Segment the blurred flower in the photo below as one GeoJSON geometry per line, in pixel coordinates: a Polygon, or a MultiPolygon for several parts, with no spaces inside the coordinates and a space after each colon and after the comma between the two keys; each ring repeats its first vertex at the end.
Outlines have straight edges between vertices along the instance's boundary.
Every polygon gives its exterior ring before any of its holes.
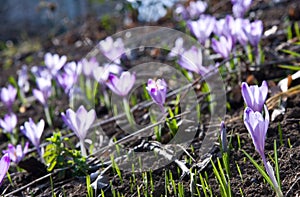
{"type": "Polygon", "coordinates": [[[227,58],[229,57],[233,47],[233,42],[230,35],[229,37],[222,36],[219,39],[219,41],[214,38],[212,38],[212,47],[214,51],[220,54],[223,58],[227,58]]]}
{"type": "Polygon", "coordinates": [[[44,57],[44,61],[46,66],[52,75],[53,76],[55,76],[58,71],[63,67],[67,60],[67,57],[63,55],[61,57],[57,54],[46,53],[44,57]]]}
{"type": "Polygon", "coordinates": [[[237,29],[236,34],[236,38],[239,43],[243,46],[246,46],[248,41],[248,38],[244,30],[242,29],[245,27],[250,25],[250,23],[249,19],[247,19],[237,18],[235,21],[236,31],[237,29]]]}
{"type": "Polygon", "coordinates": [[[266,134],[268,129],[269,123],[269,113],[267,108],[265,104],[264,106],[265,118],[263,116],[260,112],[256,111],[256,112],[251,109],[250,107],[246,107],[246,108],[244,112],[244,123],[247,129],[250,134],[254,144],[255,148],[259,154],[263,157],[264,157],[264,151],[266,134]]]}
{"type": "Polygon", "coordinates": [[[47,101],[48,99],[51,95],[51,78],[37,77],[36,80],[37,85],[38,89],[33,89],[33,94],[35,98],[45,106],[47,106],[47,101]]]}
{"type": "Polygon", "coordinates": [[[29,121],[26,121],[23,126],[20,127],[21,132],[25,135],[36,148],[39,154],[40,155],[41,155],[40,148],[40,139],[44,130],[45,123],[43,119],[41,119],[36,125],[33,121],[32,118],[29,118],[29,121]]]}
{"type": "Polygon", "coordinates": [[[186,9],[190,18],[190,19],[194,19],[199,17],[200,15],[204,13],[207,7],[207,3],[203,1],[190,1],[189,5],[186,9]]]}
{"type": "Polygon", "coordinates": [[[3,121],[1,118],[0,121],[0,127],[3,128],[5,134],[7,131],[8,133],[12,133],[17,124],[17,118],[15,114],[14,113],[10,113],[5,115],[3,121]]]}
{"type": "Polygon", "coordinates": [[[127,96],[127,95],[133,86],[135,82],[135,74],[129,74],[131,73],[127,71],[122,73],[120,77],[120,78],[112,74],[109,74],[108,80],[106,83],[107,86],[116,94],[123,97],[127,96]]]}
{"type": "Polygon", "coordinates": [[[110,60],[118,64],[120,63],[120,59],[121,57],[125,52],[124,44],[121,38],[118,38],[114,41],[112,37],[108,36],[105,40],[100,41],[99,46],[100,49],[103,54],[110,60]]]}
{"type": "Polygon", "coordinates": [[[216,36],[221,36],[223,33],[224,26],[225,24],[225,20],[226,22],[225,18],[222,18],[218,20],[215,22],[215,25],[213,30],[214,34],[218,35],[216,36]]]}
{"type": "Polygon", "coordinates": [[[241,86],[241,90],[243,98],[247,106],[253,110],[255,112],[261,112],[267,96],[268,92],[268,86],[266,81],[263,81],[261,87],[256,86],[258,85],[253,85],[249,87],[247,83],[243,82],[241,86]]]}
{"type": "Polygon", "coordinates": [[[96,58],[97,57],[93,57],[88,60],[86,59],[85,58],[81,60],[83,74],[87,77],[92,77],[93,75],[93,70],[99,66],[99,64],[96,58]]]}
{"type": "Polygon", "coordinates": [[[1,158],[0,163],[0,187],[1,185],[3,180],[5,176],[8,171],[10,163],[10,159],[9,154],[6,154],[1,158]]]}
{"type": "Polygon", "coordinates": [[[156,104],[159,105],[163,112],[164,110],[163,105],[164,105],[166,98],[167,89],[167,85],[164,79],[159,79],[155,82],[154,80],[150,79],[148,79],[147,87],[146,88],[151,97],[156,104]]]}
{"type": "Polygon", "coordinates": [[[198,74],[203,76],[211,70],[211,67],[204,67],[202,64],[203,59],[202,58],[202,50],[194,46],[192,46],[191,49],[187,50],[181,54],[181,55],[178,61],[178,64],[184,68],[188,70],[192,71],[198,74]]]}
{"type": "Polygon", "coordinates": [[[131,4],[133,8],[138,10],[138,19],[139,21],[148,22],[155,22],[159,20],[160,18],[164,17],[167,13],[167,8],[169,8],[173,6],[178,0],[126,0],[131,4]]]}
{"type": "Polygon", "coordinates": [[[260,41],[263,31],[263,26],[262,21],[258,20],[257,20],[244,27],[245,34],[246,34],[250,43],[253,47],[257,47],[260,41]]]}
{"type": "Polygon", "coordinates": [[[30,87],[30,85],[28,79],[28,69],[26,65],[23,65],[21,69],[21,70],[18,71],[18,80],[17,82],[19,87],[21,91],[26,92],[28,92],[30,87]]]}
{"type": "Polygon", "coordinates": [[[15,100],[17,93],[17,89],[13,87],[13,86],[9,84],[8,87],[8,88],[3,87],[1,90],[1,100],[3,103],[8,109],[10,111],[12,110],[12,106],[15,100]]]}
{"type": "Polygon", "coordinates": [[[116,64],[112,64],[106,63],[108,64],[104,64],[104,66],[99,66],[94,69],[93,70],[93,76],[95,80],[102,84],[106,83],[107,79],[108,80],[110,72],[111,73],[117,75],[118,75],[122,72],[122,68],[116,64]]]}
{"type": "Polygon", "coordinates": [[[76,112],[76,113],[71,109],[67,109],[66,114],[61,112],[62,118],[65,123],[76,135],[80,140],[80,141],[84,141],[85,137],[86,139],[87,132],[92,125],[96,117],[96,114],[94,109],[91,109],[88,113],[87,111],[84,107],[84,106],[81,105],[76,112]]]}
{"type": "Polygon", "coordinates": [[[180,37],[178,38],[177,38],[175,42],[175,46],[173,47],[168,55],[169,57],[173,57],[181,55],[184,51],[183,44],[183,39],[184,38],[180,37]]]}
{"type": "Polygon", "coordinates": [[[188,21],[188,23],[187,24],[190,30],[195,36],[201,44],[205,44],[205,42],[210,36],[215,26],[216,19],[212,16],[208,15],[201,15],[199,19],[196,21],[188,21]]]}
{"type": "Polygon", "coordinates": [[[16,147],[11,144],[8,144],[8,149],[3,151],[3,153],[8,153],[10,158],[14,163],[18,164],[25,156],[28,150],[29,142],[26,142],[23,151],[21,146],[19,143],[16,147]]]}
{"type": "Polygon", "coordinates": [[[252,2],[252,0],[231,0],[231,1],[233,5],[232,9],[233,13],[233,14],[236,18],[240,18],[244,17],[244,15],[249,8],[252,2]]]}
{"type": "Polygon", "coordinates": [[[80,61],[77,65],[75,62],[70,62],[65,65],[63,69],[64,71],[58,74],[57,77],[57,81],[62,88],[63,88],[66,94],[68,94],[73,87],[76,82],[78,78],[79,73],[80,75],[82,65],[80,61]]]}

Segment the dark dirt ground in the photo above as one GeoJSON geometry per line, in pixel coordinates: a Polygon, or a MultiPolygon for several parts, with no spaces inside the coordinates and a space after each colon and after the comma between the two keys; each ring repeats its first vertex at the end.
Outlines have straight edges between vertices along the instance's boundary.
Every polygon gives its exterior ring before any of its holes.
{"type": "MultiPolygon", "coordinates": [[[[79,60],[89,52],[98,41],[109,35],[124,29],[144,25],[135,22],[125,27],[117,17],[108,33],[97,19],[90,16],[83,25],[51,38],[28,38],[28,40],[19,40],[10,50],[18,50],[14,53],[9,53],[7,49],[0,51],[0,69],[0,87],[7,84],[8,76],[16,77],[16,71],[25,63],[30,66],[42,64],[44,52],[52,52],[67,55],[69,60],[79,60]],[[83,42],[80,47],[75,47],[75,43],[79,41],[83,42]]],[[[300,48],[293,48],[292,44],[286,40],[285,30],[288,24],[285,19],[300,22],[300,8],[297,0],[283,1],[275,5],[269,0],[262,0],[253,2],[250,13],[250,19],[258,18],[263,21],[265,31],[277,25],[278,31],[273,35],[263,38],[262,46],[266,56],[266,60],[259,71],[250,71],[246,63],[240,72],[242,81],[249,80],[249,76],[254,77],[260,84],[263,79],[267,80],[270,85],[285,77],[293,72],[278,68],[278,64],[286,64],[290,63],[299,64],[300,59],[294,59],[279,51],[278,47],[289,49],[299,52],[300,48]]],[[[243,104],[239,90],[239,84],[228,91],[227,98],[233,109],[227,112],[226,121],[228,139],[232,136],[232,150],[230,156],[230,167],[232,175],[230,179],[233,196],[241,196],[240,191],[241,187],[245,196],[276,196],[270,186],[264,182],[262,177],[252,164],[239,149],[236,136],[240,136],[241,148],[260,162],[260,157],[256,152],[242,120],[243,104]],[[237,170],[236,162],[239,166],[243,177],[242,181],[237,170]]],[[[266,155],[274,156],[273,141],[277,141],[280,174],[283,194],[287,196],[296,196],[300,194],[300,105],[300,97],[299,93],[289,96],[287,102],[286,113],[278,117],[271,123],[267,134],[266,145],[266,155]],[[281,125],[283,136],[283,146],[279,144],[278,124],[281,125]],[[291,147],[287,144],[289,139],[291,147]]],[[[39,180],[42,174],[22,172],[15,174],[11,174],[13,186],[5,179],[0,191],[7,194],[21,188],[22,190],[13,194],[12,196],[51,196],[52,190],[59,196],[85,196],[87,192],[85,180],[80,177],[73,177],[67,172],[64,177],[54,173],[52,177],[54,185],[52,189],[49,177],[39,180]],[[21,187],[33,183],[24,189],[21,187]]],[[[187,196],[192,196],[189,192],[190,179],[186,177],[181,180],[177,170],[177,165],[173,162],[163,168],[156,170],[152,173],[154,185],[154,197],[165,194],[165,172],[171,171],[176,182],[182,182],[187,196]]],[[[131,173],[123,171],[123,185],[112,169],[105,174],[106,179],[112,182],[113,188],[126,196],[137,196],[136,192],[130,192],[130,185],[131,173]]],[[[20,126],[29,116],[37,120],[44,118],[43,108],[36,102],[26,107],[25,113],[16,109],[20,126]]],[[[215,0],[210,2],[213,6],[209,5],[209,12],[217,17],[223,16],[231,11],[231,4],[227,1],[220,1],[215,0]]],[[[67,98],[60,98],[51,102],[50,106],[55,106],[53,110],[57,116],[54,121],[56,127],[62,128],[62,122],[58,115],[68,107],[67,98]]],[[[207,172],[214,196],[220,196],[219,187],[212,171],[212,167],[209,163],[201,172],[207,172]]],[[[112,122],[102,126],[109,137],[120,130],[112,122]]],[[[157,25],[177,28],[170,19],[163,19],[157,25]]],[[[7,145],[5,136],[0,133],[0,150],[5,149],[7,145]]],[[[100,118],[106,118],[104,108],[98,105],[97,111],[100,118]]],[[[198,147],[202,140],[201,136],[196,136],[192,143],[193,147],[198,147]]],[[[136,173],[137,185],[143,184],[142,173],[136,173]]],[[[196,148],[194,153],[187,150],[196,160],[201,161],[196,148]]],[[[113,196],[110,188],[106,188],[104,196],[113,196]]],[[[228,85],[232,84],[230,75],[223,78],[228,85]]],[[[213,154],[214,159],[221,154],[217,147],[213,154]]],[[[52,131],[49,127],[43,137],[49,137],[52,131]]],[[[4,109],[0,108],[1,118],[5,113],[4,109]]],[[[293,82],[292,86],[299,85],[299,82],[293,82]]],[[[138,142],[133,142],[126,145],[130,146],[138,142]]],[[[32,160],[26,163],[33,166],[32,160]]],[[[174,196],[171,192],[165,195],[174,196]]],[[[9,171],[14,172],[13,167],[9,171]]]]}

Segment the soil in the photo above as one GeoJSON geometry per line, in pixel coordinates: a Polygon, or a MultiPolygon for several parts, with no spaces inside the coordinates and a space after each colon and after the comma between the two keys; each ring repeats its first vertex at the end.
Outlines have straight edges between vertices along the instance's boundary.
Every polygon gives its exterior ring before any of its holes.
{"type": "MultiPolygon", "coordinates": [[[[280,80],[294,72],[277,67],[281,64],[299,64],[300,60],[282,52],[277,49],[285,49],[300,52],[300,48],[293,45],[291,40],[287,41],[285,29],[294,22],[300,22],[300,8],[297,0],[284,0],[279,3],[275,3],[270,0],[254,0],[249,14],[251,19],[259,19],[263,21],[265,31],[275,26],[278,30],[272,35],[263,37],[262,44],[262,49],[265,53],[265,62],[254,70],[249,67],[249,63],[245,61],[237,77],[229,74],[223,77],[227,91],[227,100],[232,108],[227,110],[225,120],[227,131],[227,139],[231,141],[229,164],[231,173],[230,182],[233,196],[275,196],[274,192],[254,166],[241,150],[245,151],[261,164],[261,160],[244,125],[242,118],[244,106],[240,91],[240,85],[242,81],[261,84],[262,80],[267,80],[270,87],[269,97],[275,96],[278,90],[272,87],[280,80]],[[291,19],[290,23],[284,21],[291,19]]],[[[17,71],[24,63],[30,67],[42,64],[44,53],[50,52],[67,55],[69,60],[80,60],[101,40],[108,36],[127,28],[146,25],[134,21],[130,24],[123,25],[121,16],[112,18],[112,27],[108,30],[104,28],[97,18],[91,17],[87,18],[84,25],[77,28],[71,29],[64,33],[50,38],[44,38],[30,37],[26,40],[18,39],[14,46],[4,48],[0,52],[0,87],[6,86],[10,76],[16,79],[17,71]],[[17,50],[23,46],[28,50],[23,51],[17,50]],[[9,53],[13,48],[18,51],[15,53],[9,53]],[[29,45],[37,45],[37,47],[25,47],[29,45]],[[80,43],[81,47],[75,47],[80,43]]],[[[106,197],[115,196],[119,193],[125,196],[138,196],[138,187],[143,197],[147,193],[153,196],[176,196],[173,189],[167,189],[173,187],[165,183],[166,175],[172,174],[176,186],[182,184],[186,196],[192,196],[190,175],[182,176],[182,171],[178,168],[178,164],[174,161],[163,167],[146,173],[142,172],[134,172],[136,188],[131,188],[134,173],[121,170],[122,180],[115,169],[106,164],[110,159],[109,153],[113,152],[114,148],[101,148],[98,154],[89,158],[90,174],[97,172],[103,173],[102,181],[103,185],[102,189],[106,197]],[[143,187],[150,178],[153,183],[153,192],[143,187]]],[[[274,158],[274,140],[276,140],[282,190],[284,196],[300,196],[300,96],[299,91],[295,94],[287,94],[286,112],[270,122],[265,145],[265,152],[268,159],[274,158]],[[279,133],[279,125],[282,131],[282,139],[279,133]]],[[[19,165],[26,170],[19,172],[16,166],[10,166],[10,175],[12,183],[6,178],[0,188],[0,193],[11,196],[55,196],[87,196],[86,178],[82,175],[74,176],[72,170],[68,169],[57,170],[49,174],[44,165],[38,160],[32,146],[28,158],[19,165]]],[[[200,93],[200,85],[194,87],[200,103],[202,103],[204,116],[200,118],[202,124],[194,128],[197,132],[189,148],[179,157],[179,161],[188,161],[190,155],[195,160],[191,163],[185,162],[186,166],[202,174],[203,177],[207,176],[213,196],[221,196],[219,185],[216,179],[210,162],[204,162],[206,156],[216,162],[221,157],[221,153],[217,139],[209,155],[202,155],[199,150],[206,134],[209,117],[206,112],[210,111],[205,106],[205,98],[200,93]]],[[[151,142],[156,140],[155,134],[132,137],[126,140],[127,135],[116,123],[111,113],[104,105],[100,104],[96,106],[97,116],[107,139],[103,139],[111,143],[115,139],[124,141],[120,146],[125,149],[135,149],[142,152],[151,147],[151,142]],[[147,146],[139,147],[141,144],[150,142],[147,146]]],[[[56,98],[52,98],[49,105],[54,115],[54,128],[63,129],[63,135],[69,135],[75,144],[77,140],[72,133],[67,130],[60,117],[60,113],[68,109],[69,103],[67,96],[63,95],[56,98]]],[[[43,107],[35,100],[22,107],[20,103],[16,103],[14,110],[17,114],[19,128],[30,116],[36,121],[42,118],[45,119],[43,107]]],[[[164,57],[164,51],[147,48],[140,55],[143,59],[130,60],[125,58],[121,61],[127,66],[131,66],[145,61],[168,62],[164,57]]],[[[217,17],[222,17],[231,12],[231,6],[230,1],[224,1],[212,0],[207,11],[217,17]]],[[[142,98],[138,96],[137,101],[140,105],[134,112],[135,120],[141,124],[147,125],[150,118],[142,116],[148,112],[149,107],[142,102],[142,98]]],[[[159,21],[157,25],[184,30],[168,17],[159,21]]],[[[167,144],[172,137],[167,127],[164,125],[162,144],[167,144]]],[[[8,138],[0,132],[0,150],[6,150],[8,138]]],[[[43,135],[43,139],[52,136],[53,129],[46,125],[46,130],[43,135]]],[[[0,105],[0,117],[4,116],[6,109],[0,105]]],[[[289,88],[295,87],[300,84],[298,80],[294,80],[289,88]]],[[[193,182],[200,188],[200,180],[197,176],[193,182]]],[[[154,161],[154,166],[165,161],[154,161]]],[[[172,95],[168,101],[176,98],[172,95]]],[[[200,189],[201,197],[205,194],[200,189]]],[[[273,109],[269,107],[271,115],[273,109]]],[[[33,87],[35,82],[31,81],[33,87]]],[[[218,126],[213,126],[218,130],[218,126]]],[[[96,192],[100,194],[100,189],[96,192]]]]}

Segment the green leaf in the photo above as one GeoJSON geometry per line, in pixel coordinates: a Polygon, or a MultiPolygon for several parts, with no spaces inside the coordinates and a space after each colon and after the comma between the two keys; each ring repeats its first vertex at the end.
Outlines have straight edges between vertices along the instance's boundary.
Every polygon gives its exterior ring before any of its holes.
{"type": "Polygon", "coordinates": [[[282,49],[281,51],[285,53],[289,54],[295,57],[300,57],[300,53],[295,52],[290,50],[282,49]]]}
{"type": "Polygon", "coordinates": [[[298,71],[300,70],[300,66],[286,65],[278,65],[279,68],[287,69],[291,70],[298,71]]]}

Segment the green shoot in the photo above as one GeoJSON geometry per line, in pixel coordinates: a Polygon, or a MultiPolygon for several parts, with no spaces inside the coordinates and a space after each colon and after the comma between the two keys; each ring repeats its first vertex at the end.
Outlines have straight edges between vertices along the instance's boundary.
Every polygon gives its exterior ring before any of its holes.
{"type": "Polygon", "coordinates": [[[274,140],[274,151],[275,167],[275,171],[277,179],[278,186],[281,191],[281,184],[279,170],[278,157],[277,153],[277,149],[276,140],[274,140]]]}
{"type": "Polygon", "coordinates": [[[237,162],[235,162],[236,164],[237,170],[242,181],[243,183],[243,177],[239,166],[237,162]]]}
{"type": "Polygon", "coordinates": [[[121,172],[119,167],[115,161],[114,158],[114,157],[112,154],[110,155],[112,163],[112,168],[114,169],[118,176],[122,184],[123,184],[123,180],[121,172]]]}
{"type": "Polygon", "coordinates": [[[86,177],[86,182],[87,192],[87,196],[89,197],[93,197],[93,189],[91,185],[90,178],[90,177],[88,174],[86,177]]]}
{"type": "Polygon", "coordinates": [[[290,149],[293,147],[290,141],[290,138],[288,138],[288,145],[290,149]]]}
{"type": "Polygon", "coordinates": [[[281,125],[282,124],[278,123],[278,129],[280,141],[280,145],[283,146],[284,145],[283,141],[282,130],[281,125]]]}

